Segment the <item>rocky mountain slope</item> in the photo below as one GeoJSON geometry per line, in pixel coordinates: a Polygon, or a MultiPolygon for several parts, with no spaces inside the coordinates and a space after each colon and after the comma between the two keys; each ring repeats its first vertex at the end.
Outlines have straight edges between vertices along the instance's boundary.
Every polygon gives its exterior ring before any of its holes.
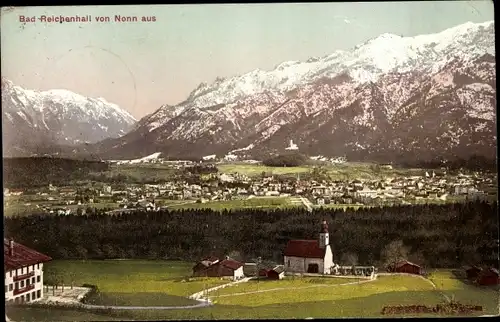
{"type": "Polygon", "coordinates": [[[271,71],[256,70],[240,76],[216,79],[212,84],[200,84],[185,101],[175,106],[164,106],[141,120],[135,130],[116,140],[107,140],[97,145],[97,151],[107,158],[135,158],[158,152],[175,157],[196,157],[213,154],[224,155],[234,151],[257,157],[284,151],[291,138],[298,146],[300,152],[312,155],[337,156],[344,155],[351,159],[377,159],[387,162],[396,159],[432,158],[439,155],[446,158],[465,157],[474,154],[494,156],[496,152],[496,83],[493,21],[479,24],[468,23],[451,28],[436,34],[407,37],[385,34],[359,45],[348,51],[337,51],[330,55],[301,62],[284,62],[271,71]]]}
{"type": "Polygon", "coordinates": [[[2,78],[2,106],[3,148],[4,156],[25,156],[35,154],[43,150],[52,149],[56,150],[59,145],[68,146],[85,143],[95,143],[104,139],[112,137],[116,138],[130,131],[136,123],[136,119],[127,112],[102,98],[90,98],[65,90],[53,90],[41,92],[26,89],[15,85],[9,80],[2,78]]]}

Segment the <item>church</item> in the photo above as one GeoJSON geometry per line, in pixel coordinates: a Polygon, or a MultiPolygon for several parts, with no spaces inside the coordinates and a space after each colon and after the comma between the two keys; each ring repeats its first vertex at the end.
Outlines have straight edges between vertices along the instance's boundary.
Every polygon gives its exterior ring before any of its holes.
{"type": "Polygon", "coordinates": [[[334,266],[332,250],[329,241],[329,235],[327,223],[325,219],[322,223],[318,240],[290,240],[287,245],[284,252],[284,264],[286,272],[297,273],[308,273],[331,274],[334,266]]]}

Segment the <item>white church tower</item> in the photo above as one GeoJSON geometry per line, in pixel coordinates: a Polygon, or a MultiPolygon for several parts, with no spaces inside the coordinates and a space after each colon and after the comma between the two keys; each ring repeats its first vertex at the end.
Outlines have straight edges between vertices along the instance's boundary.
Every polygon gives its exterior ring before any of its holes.
{"type": "Polygon", "coordinates": [[[319,247],[323,249],[324,248],[325,248],[329,245],[329,237],[328,226],[326,220],[323,220],[322,225],[321,231],[319,235],[319,247]]]}

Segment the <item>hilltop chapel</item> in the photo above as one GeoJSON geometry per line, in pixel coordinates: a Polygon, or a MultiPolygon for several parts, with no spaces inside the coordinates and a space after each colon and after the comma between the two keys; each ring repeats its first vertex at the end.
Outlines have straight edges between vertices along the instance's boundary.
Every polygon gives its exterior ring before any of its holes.
{"type": "Polygon", "coordinates": [[[328,226],[326,220],[324,220],[321,225],[321,229],[318,240],[290,240],[287,245],[284,252],[284,261],[285,271],[295,273],[308,273],[331,274],[336,265],[333,262],[333,255],[329,240],[328,226]]]}

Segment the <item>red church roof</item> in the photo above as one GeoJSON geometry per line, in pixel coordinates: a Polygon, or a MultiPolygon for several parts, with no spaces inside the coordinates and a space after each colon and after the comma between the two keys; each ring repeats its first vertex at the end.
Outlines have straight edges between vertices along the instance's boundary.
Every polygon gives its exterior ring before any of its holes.
{"type": "Polygon", "coordinates": [[[30,248],[15,242],[13,242],[13,254],[10,253],[10,241],[4,238],[4,267],[5,271],[8,271],[40,263],[46,262],[52,260],[52,258],[48,256],[38,252],[30,248]]]}
{"type": "Polygon", "coordinates": [[[319,258],[324,259],[325,255],[326,248],[323,249],[319,247],[319,242],[316,240],[290,240],[287,245],[284,252],[284,256],[300,257],[305,258],[319,258]]]}

